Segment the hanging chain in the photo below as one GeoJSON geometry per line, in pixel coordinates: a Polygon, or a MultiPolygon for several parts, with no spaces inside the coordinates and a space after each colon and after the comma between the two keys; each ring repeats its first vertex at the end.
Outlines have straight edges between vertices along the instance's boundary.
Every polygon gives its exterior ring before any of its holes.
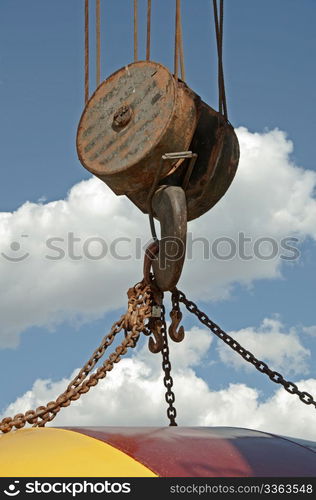
{"type": "Polygon", "coordinates": [[[165,317],[165,308],[163,304],[161,307],[161,334],[163,343],[161,352],[163,361],[162,362],[162,366],[164,373],[164,385],[166,388],[165,399],[168,405],[167,411],[167,415],[170,422],[169,426],[177,426],[176,420],[177,412],[174,406],[175,400],[175,395],[172,390],[173,384],[173,379],[171,375],[171,364],[169,356],[169,351],[167,329],[165,317]]]}
{"type": "Polygon", "coordinates": [[[203,324],[213,332],[216,336],[222,340],[232,349],[236,352],[246,361],[254,365],[258,371],[267,375],[270,379],[272,381],[283,386],[286,391],[291,394],[297,395],[302,402],[307,405],[313,405],[316,409],[316,402],[311,394],[303,391],[300,391],[296,384],[287,380],[279,373],[270,369],[266,363],[258,359],[250,352],[244,348],[235,340],[231,336],[225,332],[206,315],[205,313],[198,309],[197,305],[193,302],[187,299],[184,293],[178,290],[173,293],[177,293],[179,301],[185,305],[188,311],[195,315],[199,320],[203,324]]]}
{"type": "MultiPolygon", "coordinates": [[[[177,426],[175,419],[177,415],[176,407],[174,407],[175,399],[175,395],[172,390],[173,384],[173,379],[171,375],[171,364],[169,354],[167,328],[165,316],[165,307],[163,303],[164,294],[154,286],[155,285],[152,274],[148,274],[146,283],[149,280],[152,296],[152,314],[143,333],[148,336],[150,336],[148,344],[149,350],[153,353],[162,353],[162,367],[164,374],[163,382],[166,389],[165,398],[168,405],[167,412],[167,416],[169,420],[169,426],[177,426]]],[[[145,256],[145,263],[146,261],[146,254],[145,256]]]]}
{"type": "Polygon", "coordinates": [[[114,365],[120,361],[122,356],[127,353],[128,348],[134,348],[141,334],[146,328],[146,321],[151,317],[152,311],[152,295],[150,287],[142,281],[128,291],[128,310],[118,321],[114,323],[109,334],[105,336],[100,345],[96,350],[88,361],[68,386],[66,390],[57,399],[37,408],[36,410],[30,410],[25,413],[19,413],[12,418],[8,417],[4,418],[0,423],[0,431],[4,433],[10,432],[14,427],[17,429],[23,428],[27,423],[35,427],[44,427],[46,423],[52,421],[63,407],[68,407],[74,401],[79,399],[81,395],[86,393],[93,387],[97,385],[100,380],[106,377],[107,373],[113,369],[114,365]],[[116,348],[105,361],[102,366],[87,378],[105,351],[113,342],[117,334],[122,331],[125,335],[123,341],[116,348]]]}
{"type": "MultiPolygon", "coordinates": [[[[148,335],[154,334],[156,342],[150,338],[153,347],[152,352],[162,352],[162,366],[164,373],[165,398],[168,405],[167,414],[171,426],[177,426],[176,420],[177,412],[174,406],[175,400],[175,395],[173,391],[173,379],[171,375],[167,329],[165,317],[165,307],[159,298],[157,302],[157,293],[150,284],[146,284],[144,280],[128,291],[128,310],[118,321],[114,323],[109,334],[104,337],[100,345],[94,352],[88,361],[70,383],[67,388],[57,399],[37,408],[11,417],[4,418],[0,423],[0,431],[4,433],[10,432],[14,428],[19,429],[24,427],[27,423],[35,427],[43,427],[54,419],[61,409],[68,406],[90,390],[113,369],[114,365],[120,361],[122,356],[126,354],[129,348],[134,348],[142,332],[148,335]],[[120,331],[124,331],[124,339],[97,370],[90,375],[96,364],[104,354],[106,350],[114,341],[120,331]]],[[[184,293],[176,289],[172,293],[173,308],[171,313],[172,323],[170,328],[174,329],[172,339],[178,342],[182,340],[184,336],[183,327],[178,328],[181,318],[179,303],[183,303],[189,312],[193,314],[208,328],[246,361],[252,364],[260,372],[265,374],[275,383],[282,385],[288,393],[297,395],[304,404],[316,406],[316,402],[311,394],[300,390],[295,383],[288,381],[279,373],[270,369],[266,363],[258,359],[212,321],[205,313],[200,310],[195,303],[187,299],[184,293]]]]}

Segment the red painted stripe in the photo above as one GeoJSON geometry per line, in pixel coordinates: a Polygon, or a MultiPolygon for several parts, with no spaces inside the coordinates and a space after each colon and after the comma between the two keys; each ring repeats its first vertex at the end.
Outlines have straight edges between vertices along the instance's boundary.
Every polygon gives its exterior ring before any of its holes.
{"type": "Polygon", "coordinates": [[[118,448],[145,465],[162,477],[229,477],[258,476],[265,477],[316,476],[316,454],[309,449],[282,438],[268,434],[244,429],[228,428],[189,428],[177,427],[159,428],[86,427],[70,429],[98,439],[118,448]]]}

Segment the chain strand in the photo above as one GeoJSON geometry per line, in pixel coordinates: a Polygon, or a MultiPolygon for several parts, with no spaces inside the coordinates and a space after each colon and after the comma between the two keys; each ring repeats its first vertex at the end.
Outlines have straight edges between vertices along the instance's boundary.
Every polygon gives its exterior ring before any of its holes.
{"type": "Polygon", "coordinates": [[[49,402],[44,406],[40,406],[35,410],[30,410],[25,413],[19,413],[12,418],[8,417],[4,418],[0,423],[0,431],[4,433],[10,432],[14,428],[19,429],[23,427],[28,423],[36,427],[43,427],[54,419],[61,408],[67,407],[74,401],[79,399],[81,395],[86,393],[93,387],[97,385],[100,380],[106,377],[107,373],[113,369],[114,365],[120,361],[122,356],[131,348],[135,347],[140,335],[146,328],[145,322],[151,315],[151,309],[152,299],[150,287],[143,282],[128,290],[128,310],[118,321],[114,323],[109,334],[105,336],[100,345],[96,350],[88,361],[68,386],[66,390],[54,401],[49,402]],[[117,334],[123,330],[125,335],[123,340],[103,363],[104,364],[88,377],[91,372],[108,347],[112,344],[117,334]]]}
{"type": "MultiPolygon", "coordinates": [[[[128,310],[118,321],[114,323],[109,334],[104,337],[100,345],[94,352],[88,361],[70,383],[67,388],[57,399],[28,412],[16,414],[13,418],[7,417],[0,422],[0,431],[4,433],[9,432],[14,428],[19,429],[24,427],[27,423],[37,427],[43,427],[54,419],[61,409],[68,406],[87,392],[106,376],[127,352],[129,348],[135,347],[141,333],[150,334],[153,329],[149,327],[152,316],[153,293],[151,287],[143,281],[128,291],[128,310]],[[96,364],[104,354],[106,350],[113,342],[117,334],[124,331],[124,339],[115,349],[98,369],[90,375],[96,364]]],[[[282,385],[288,393],[297,395],[302,403],[316,407],[316,402],[310,393],[299,390],[296,384],[287,380],[279,373],[270,369],[266,363],[258,359],[212,321],[205,313],[198,309],[195,303],[187,299],[184,293],[176,289],[173,293],[173,305],[178,312],[180,302],[219,338],[248,362],[255,366],[258,371],[265,374],[275,383],[282,385]]],[[[171,426],[177,426],[176,420],[175,395],[173,391],[173,380],[171,374],[167,329],[165,317],[165,307],[161,303],[160,328],[160,333],[162,341],[162,366],[164,373],[164,383],[166,390],[165,398],[168,405],[167,414],[171,426]]],[[[175,329],[179,325],[179,316],[175,324],[175,329]]]]}
{"type": "Polygon", "coordinates": [[[307,392],[299,390],[299,389],[295,383],[288,381],[279,373],[270,369],[266,363],[258,359],[249,351],[244,348],[235,340],[231,336],[225,332],[206,315],[205,313],[198,309],[197,305],[193,302],[187,299],[184,293],[178,290],[176,290],[180,302],[186,306],[187,310],[196,316],[202,324],[203,324],[213,332],[216,336],[222,340],[232,349],[236,352],[248,362],[255,366],[258,371],[267,375],[273,383],[281,384],[288,393],[296,395],[299,397],[300,401],[307,405],[313,405],[316,409],[316,402],[311,394],[307,392]]]}
{"type": "Polygon", "coordinates": [[[177,426],[176,420],[177,412],[174,406],[175,400],[175,395],[172,390],[173,384],[173,379],[171,375],[171,364],[169,356],[169,351],[167,329],[165,317],[165,308],[163,304],[161,307],[161,334],[163,342],[162,351],[161,349],[162,357],[162,366],[164,374],[164,378],[163,380],[165,388],[166,388],[165,399],[168,405],[167,411],[167,415],[170,422],[169,426],[177,426]]]}

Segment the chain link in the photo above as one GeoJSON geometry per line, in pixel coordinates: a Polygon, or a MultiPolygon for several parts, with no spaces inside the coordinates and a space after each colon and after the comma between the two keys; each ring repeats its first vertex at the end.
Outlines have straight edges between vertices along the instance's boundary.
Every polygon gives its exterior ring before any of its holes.
{"type": "Polygon", "coordinates": [[[255,366],[258,371],[267,375],[270,379],[272,381],[283,386],[288,393],[296,395],[299,397],[300,401],[307,405],[313,405],[316,409],[316,402],[311,394],[304,391],[300,391],[296,384],[287,380],[279,373],[270,369],[266,363],[258,359],[249,351],[244,348],[235,340],[231,336],[225,332],[206,315],[205,313],[198,309],[197,305],[193,302],[187,299],[184,293],[176,289],[174,292],[178,295],[178,300],[185,305],[188,311],[195,315],[199,320],[203,324],[213,332],[216,336],[222,340],[232,349],[236,352],[248,362],[255,366]]]}
{"type": "Polygon", "coordinates": [[[175,400],[175,395],[172,390],[173,384],[173,379],[171,375],[171,363],[169,357],[169,351],[167,329],[165,317],[165,308],[163,304],[161,306],[161,330],[160,330],[163,343],[162,350],[161,349],[162,357],[162,368],[164,372],[164,376],[163,380],[165,388],[166,388],[165,399],[168,405],[167,411],[167,415],[170,422],[169,426],[177,426],[176,420],[177,412],[174,406],[175,400]]]}
{"type": "Polygon", "coordinates": [[[95,351],[92,356],[67,387],[66,391],[61,394],[56,400],[48,403],[44,406],[40,406],[35,410],[30,410],[25,413],[19,413],[12,418],[8,417],[4,418],[0,423],[0,431],[4,433],[10,432],[14,428],[19,429],[24,427],[27,423],[35,427],[43,427],[54,419],[61,408],[67,407],[74,401],[79,399],[81,395],[86,393],[93,387],[97,385],[100,380],[106,377],[107,373],[113,369],[114,365],[120,361],[122,356],[131,348],[135,347],[140,335],[146,328],[145,321],[151,317],[152,296],[150,287],[142,281],[128,291],[128,310],[118,321],[114,323],[109,334],[105,336],[100,345],[95,351]],[[124,332],[124,339],[97,370],[87,378],[108,347],[112,344],[117,334],[122,331],[124,332]]]}

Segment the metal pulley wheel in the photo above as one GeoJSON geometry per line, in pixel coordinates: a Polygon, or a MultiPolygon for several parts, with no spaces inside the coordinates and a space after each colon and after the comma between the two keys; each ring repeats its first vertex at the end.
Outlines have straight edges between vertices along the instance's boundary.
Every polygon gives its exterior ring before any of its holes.
{"type": "MultiPolygon", "coordinates": [[[[160,163],[161,156],[167,152],[188,150],[198,123],[200,98],[183,83],[175,80],[167,68],[156,62],[140,61],[129,65],[117,71],[99,86],[86,105],[79,124],[77,136],[77,149],[79,158],[84,167],[101,179],[118,195],[135,193],[150,187],[154,180],[156,170],[160,163]]],[[[166,162],[161,173],[163,177],[171,173],[182,161],[166,162]]]]}

